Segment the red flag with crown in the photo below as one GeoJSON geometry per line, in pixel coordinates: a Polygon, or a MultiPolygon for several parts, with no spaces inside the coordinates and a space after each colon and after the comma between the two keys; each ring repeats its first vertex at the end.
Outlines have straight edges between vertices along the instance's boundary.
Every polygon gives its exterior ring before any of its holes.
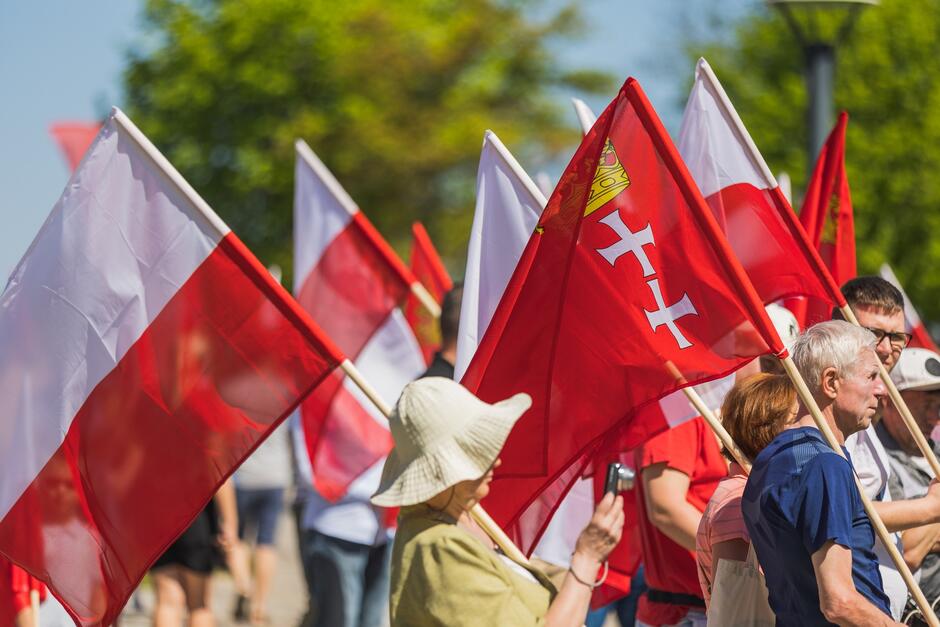
{"type": "MultiPolygon", "coordinates": [[[[453,283],[422,222],[413,222],[412,227],[412,245],[410,259],[410,268],[415,277],[427,290],[438,304],[442,303],[444,295],[453,288],[453,283]]],[[[441,346],[440,328],[438,322],[422,303],[415,294],[410,293],[404,305],[404,312],[406,319],[411,327],[420,346],[426,363],[430,364],[434,354],[441,346]]]]}
{"type": "Polygon", "coordinates": [[[566,476],[576,476],[603,437],[618,429],[636,444],[667,427],[660,411],[637,411],[685,385],[699,383],[727,375],[762,353],[786,353],[754,290],[649,102],[634,79],[628,80],[579,147],[545,209],[462,383],[485,400],[493,401],[523,390],[533,396],[533,407],[517,424],[506,443],[487,511],[529,551],[545,525],[540,523],[525,531],[514,525],[529,506],[537,506],[544,487],[566,476]]]}
{"type": "MultiPolygon", "coordinates": [[[[836,283],[842,285],[857,275],[854,222],[850,191],[845,166],[845,137],[848,115],[843,111],[821,150],[808,186],[799,217],[802,224],[836,283]]],[[[803,328],[831,318],[831,305],[827,302],[812,298],[786,303],[794,313],[803,328]]]]}

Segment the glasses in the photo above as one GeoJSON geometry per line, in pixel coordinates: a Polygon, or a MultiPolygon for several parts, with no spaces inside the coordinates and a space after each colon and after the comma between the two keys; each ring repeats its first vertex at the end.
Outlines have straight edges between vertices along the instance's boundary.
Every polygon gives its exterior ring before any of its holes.
{"type": "Polygon", "coordinates": [[[906,347],[912,340],[912,334],[904,332],[889,332],[879,328],[869,327],[864,327],[876,337],[876,345],[881,343],[882,340],[886,337],[889,339],[889,343],[894,347],[902,349],[906,347]]]}

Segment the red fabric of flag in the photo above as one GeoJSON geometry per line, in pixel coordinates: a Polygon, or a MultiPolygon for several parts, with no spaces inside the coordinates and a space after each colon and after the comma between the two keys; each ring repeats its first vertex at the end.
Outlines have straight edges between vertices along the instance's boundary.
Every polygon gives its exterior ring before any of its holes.
{"type": "MultiPolygon", "coordinates": [[[[425,365],[418,344],[399,310],[416,279],[311,149],[299,141],[295,173],[294,232],[295,248],[295,293],[300,304],[323,329],[388,403],[396,399],[403,385],[421,373],[425,365]]],[[[340,371],[333,372],[326,382],[304,400],[301,410],[301,423],[314,485],[320,495],[332,502],[343,497],[353,482],[385,456],[393,445],[386,421],[340,371]]]]}
{"type": "MultiPolygon", "coordinates": [[[[508,438],[486,508],[518,540],[520,535],[514,525],[522,512],[539,499],[540,490],[529,489],[536,479],[549,486],[587,456],[600,437],[629,425],[637,443],[666,428],[661,412],[636,412],[680,387],[725,376],[761,353],[786,353],[754,290],[652,108],[636,81],[630,78],[584,140],[560,180],[462,383],[490,402],[522,390],[533,396],[533,405],[508,438]]],[[[522,549],[531,550],[533,538],[527,537],[522,549]]]]}
{"type": "MultiPolygon", "coordinates": [[[[808,186],[799,217],[802,224],[837,285],[842,285],[857,275],[854,221],[850,192],[845,166],[845,135],[848,118],[847,112],[841,112],[837,122],[822,148],[808,186]]],[[[803,328],[831,318],[831,303],[814,298],[809,298],[788,304],[803,328]]]]}
{"type": "Polygon", "coordinates": [[[838,285],[832,279],[752,140],[720,83],[705,59],[699,59],[692,88],[679,133],[678,149],[750,280],[765,304],[795,296],[809,296],[835,304],[843,302],[838,285]]]}
{"type": "Polygon", "coordinates": [[[194,519],[225,480],[260,443],[344,358],[293,300],[121,112],[115,110],[8,283],[0,312],[0,379],[6,400],[0,411],[0,554],[45,583],[80,626],[112,625],[148,568],[194,519]]]}
{"type": "Polygon", "coordinates": [[[76,169],[85,153],[101,128],[101,123],[73,122],[62,122],[50,125],[49,132],[59,145],[71,171],[76,169]]]}
{"type": "MultiPolygon", "coordinates": [[[[445,267],[424,226],[419,221],[412,224],[413,235],[410,262],[410,268],[416,279],[423,285],[440,305],[445,294],[453,287],[453,283],[445,267]]],[[[414,294],[409,294],[404,307],[405,316],[414,332],[422,351],[426,363],[430,364],[434,354],[440,347],[441,341],[439,324],[435,317],[431,315],[414,294]]]]}

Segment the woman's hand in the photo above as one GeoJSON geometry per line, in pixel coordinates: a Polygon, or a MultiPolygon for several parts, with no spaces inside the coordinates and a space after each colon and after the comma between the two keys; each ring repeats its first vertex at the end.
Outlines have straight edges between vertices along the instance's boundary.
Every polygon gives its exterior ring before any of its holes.
{"type": "Polygon", "coordinates": [[[597,506],[589,523],[580,534],[575,547],[575,556],[582,556],[598,563],[603,562],[620,541],[624,524],[623,497],[619,495],[615,497],[612,493],[607,493],[597,506]]]}

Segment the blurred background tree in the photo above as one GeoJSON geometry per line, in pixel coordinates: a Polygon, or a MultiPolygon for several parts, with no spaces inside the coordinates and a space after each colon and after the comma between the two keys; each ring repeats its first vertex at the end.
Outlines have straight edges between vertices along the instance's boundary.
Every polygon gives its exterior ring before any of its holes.
{"type": "Polygon", "coordinates": [[[559,71],[548,49],[553,39],[577,36],[580,26],[576,7],[526,0],[363,0],[336,2],[329,0],[147,0],[144,23],[153,46],[132,53],[125,74],[128,113],[263,262],[282,265],[290,281],[294,157],[293,140],[304,138],[384,235],[401,251],[406,249],[411,221],[420,218],[452,267],[461,268],[473,209],[476,169],[484,129],[493,128],[530,168],[549,161],[578,140],[576,127],[552,90],[561,86],[584,94],[611,90],[611,78],[597,71],[559,71]],[[532,13],[547,14],[543,21],[533,21],[532,13]]]}
{"type": "MultiPolygon", "coordinates": [[[[883,261],[891,263],[912,299],[925,317],[940,320],[940,191],[940,99],[940,21],[940,3],[926,0],[886,0],[862,13],[850,37],[838,47],[835,86],[835,108],[848,110],[846,161],[855,214],[859,273],[875,273],[883,261]]],[[[803,80],[804,59],[782,16],[764,7],[746,16],[722,41],[700,39],[688,47],[690,69],[694,58],[704,55],[715,70],[762,153],[775,172],[786,171],[792,176],[798,210],[806,180],[806,93],[803,80]]]]}

